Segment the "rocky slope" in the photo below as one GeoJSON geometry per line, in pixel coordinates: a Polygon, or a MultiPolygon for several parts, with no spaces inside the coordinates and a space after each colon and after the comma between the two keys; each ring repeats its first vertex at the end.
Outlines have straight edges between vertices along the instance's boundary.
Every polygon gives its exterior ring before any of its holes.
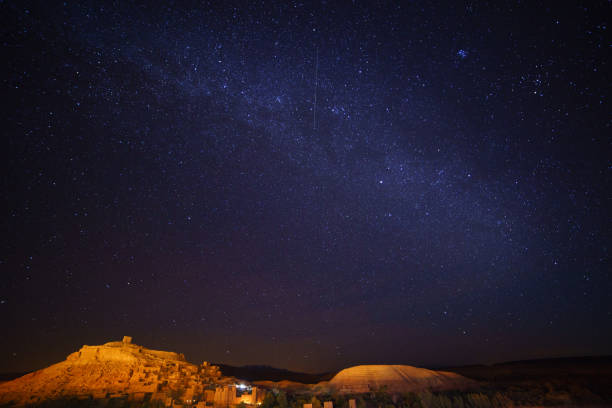
{"type": "Polygon", "coordinates": [[[407,392],[411,391],[432,390],[464,389],[475,385],[473,381],[455,373],[440,371],[436,371],[404,365],[359,365],[342,370],[331,379],[328,384],[331,390],[341,393],[363,393],[385,387],[388,392],[407,392]]]}
{"type": "Polygon", "coordinates": [[[222,384],[230,380],[222,378],[218,367],[205,364],[198,366],[186,362],[182,354],[152,350],[132,344],[130,338],[125,338],[123,342],[112,342],[97,346],[84,346],[78,351],[69,355],[66,360],[46,368],[33,372],[11,381],[0,384],[0,405],[8,404],[21,405],[52,399],[70,398],[74,397],[103,399],[128,397],[137,400],[165,400],[179,390],[190,395],[201,395],[210,384],[222,384]]]}

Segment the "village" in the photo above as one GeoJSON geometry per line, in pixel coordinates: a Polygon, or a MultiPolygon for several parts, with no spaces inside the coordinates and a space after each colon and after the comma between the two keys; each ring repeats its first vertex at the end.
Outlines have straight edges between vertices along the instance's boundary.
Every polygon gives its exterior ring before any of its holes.
{"type": "Polygon", "coordinates": [[[80,399],[90,398],[100,400],[122,399],[136,404],[150,402],[158,405],[178,407],[228,407],[242,404],[252,406],[260,405],[265,397],[265,391],[230,377],[224,377],[218,367],[205,361],[198,366],[186,362],[182,354],[147,349],[133,344],[130,336],[124,336],[122,342],[110,342],[100,346],[85,346],[76,354],[69,356],[68,360],[85,361],[97,361],[124,359],[135,356],[137,362],[129,372],[127,378],[121,375],[110,377],[111,381],[96,384],[94,392],[79,395],[80,399]]]}

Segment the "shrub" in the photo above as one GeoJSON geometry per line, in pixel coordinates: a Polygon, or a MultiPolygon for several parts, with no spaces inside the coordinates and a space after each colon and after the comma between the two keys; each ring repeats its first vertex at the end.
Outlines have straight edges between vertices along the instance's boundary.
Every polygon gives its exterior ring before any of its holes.
{"type": "Polygon", "coordinates": [[[452,404],[453,408],[464,408],[465,406],[463,399],[461,396],[458,395],[453,397],[452,404]]]}
{"type": "Polygon", "coordinates": [[[422,408],[422,405],[420,400],[416,393],[412,392],[408,392],[403,395],[402,398],[400,406],[403,408],[422,408]]]}
{"type": "Polygon", "coordinates": [[[504,395],[498,392],[492,398],[492,403],[493,407],[498,408],[510,408],[514,407],[514,404],[511,399],[504,395]]]}
{"type": "Polygon", "coordinates": [[[491,408],[491,403],[488,397],[481,393],[471,393],[467,395],[467,406],[473,408],[491,408]]]}
{"type": "Polygon", "coordinates": [[[318,400],[316,396],[312,396],[310,403],[311,403],[313,408],[320,408],[322,407],[322,403],[318,400]]]}
{"type": "Polygon", "coordinates": [[[265,397],[263,401],[262,402],[261,408],[273,408],[277,403],[276,399],[273,393],[271,392],[267,392],[265,397]]]}
{"type": "Polygon", "coordinates": [[[276,402],[278,407],[281,408],[288,408],[288,402],[287,397],[285,392],[281,391],[280,391],[276,398],[276,402]]]}

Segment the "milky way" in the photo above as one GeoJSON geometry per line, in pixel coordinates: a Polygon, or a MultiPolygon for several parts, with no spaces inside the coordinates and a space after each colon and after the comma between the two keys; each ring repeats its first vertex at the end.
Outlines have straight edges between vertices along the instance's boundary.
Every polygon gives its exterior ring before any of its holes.
{"type": "Polygon", "coordinates": [[[399,363],[434,366],[556,356],[612,353],[612,304],[609,265],[610,128],[607,2],[548,6],[531,2],[496,5],[474,2],[370,4],[358,1],[342,3],[257,2],[150,5],[130,2],[8,2],[2,3],[5,104],[4,237],[1,256],[0,313],[6,333],[0,337],[2,371],[30,370],[59,360],[82,344],[98,344],[128,334],[144,346],[185,352],[189,359],[241,364],[262,364],[318,372],[360,363],[399,363]]]}

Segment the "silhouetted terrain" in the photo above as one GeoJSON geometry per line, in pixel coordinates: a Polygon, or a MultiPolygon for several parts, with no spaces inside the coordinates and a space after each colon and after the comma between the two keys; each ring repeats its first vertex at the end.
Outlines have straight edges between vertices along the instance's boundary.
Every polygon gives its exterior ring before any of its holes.
{"type": "Polygon", "coordinates": [[[576,357],[532,360],[508,362],[491,365],[476,365],[444,368],[445,370],[457,373],[469,378],[481,381],[483,392],[499,392],[516,403],[526,405],[551,405],[592,404],[600,406],[609,406],[612,402],[612,356],[595,356],[593,357],[576,357]]]}
{"type": "Polygon", "coordinates": [[[528,360],[507,362],[490,365],[472,365],[456,367],[443,367],[444,370],[454,372],[473,379],[484,381],[509,380],[526,380],[531,379],[576,376],[612,376],[612,356],[589,356],[587,357],[576,357],[545,359],[528,360]]]}
{"type": "Polygon", "coordinates": [[[295,372],[264,365],[249,365],[237,367],[218,363],[214,364],[219,367],[224,376],[231,376],[250,381],[281,381],[285,380],[307,384],[314,384],[323,381],[329,381],[337,372],[332,372],[317,374],[295,372]]]}

